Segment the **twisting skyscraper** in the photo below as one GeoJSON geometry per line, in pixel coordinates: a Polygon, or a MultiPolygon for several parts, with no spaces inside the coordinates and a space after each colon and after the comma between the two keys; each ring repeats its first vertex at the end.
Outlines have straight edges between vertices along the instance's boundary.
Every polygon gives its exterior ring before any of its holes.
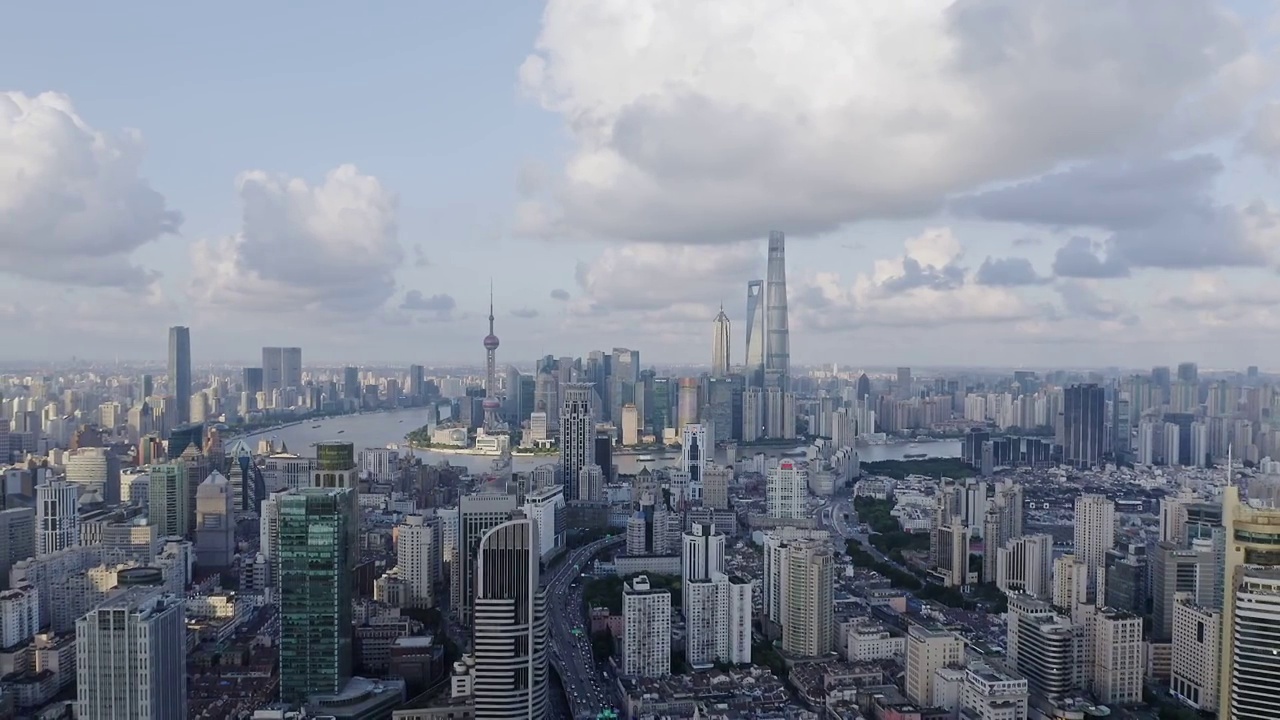
{"type": "Polygon", "coordinates": [[[757,387],[762,385],[765,360],[765,313],[762,305],[764,298],[764,280],[752,280],[747,283],[746,327],[745,334],[745,372],[750,386],[757,387]]]}
{"type": "Polygon", "coordinates": [[[765,292],[765,307],[766,323],[764,368],[767,385],[781,387],[785,393],[789,388],[789,338],[785,262],[785,234],[779,231],[771,231],[768,244],[768,259],[765,292]]]}
{"type": "Polygon", "coordinates": [[[729,319],[721,305],[720,310],[713,322],[713,343],[711,377],[724,377],[728,375],[730,370],[730,346],[731,328],[729,319]]]}
{"type": "Polygon", "coordinates": [[[485,397],[483,401],[484,417],[484,430],[493,432],[502,429],[503,424],[499,414],[503,404],[497,395],[496,356],[496,350],[499,346],[499,340],[494,331],[493,297],[491,283],[489,313],[488,317],[489,327],[489,332],[483,341],[486,352],[486,374],[485,397]]]}

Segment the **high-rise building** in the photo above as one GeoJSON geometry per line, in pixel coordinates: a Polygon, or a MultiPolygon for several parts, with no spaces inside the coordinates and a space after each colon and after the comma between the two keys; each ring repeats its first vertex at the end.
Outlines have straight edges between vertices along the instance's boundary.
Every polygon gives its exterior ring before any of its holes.
{"type": "Polygon", "coordinates": [[[644,677],[661,677],[671,674],[671,591],[652,587],[647,576],[639,575],[623,586],[623,613],[624,623],[622,657],[622,673],[627,676],[644,677]]]}
{"type": "Polygon", "coordinates": [[[151,465],[149,476],[148,505],[148,523],[157,527],[157,533],[160,537],[179,536],[186,536],[189,530],[190,500],[188,469],[187,464],[181,460],[151,465]]]}
{"type": "Polygon", "coordinates": [[[475,588],[476,557],[481,541],[488,531],[510,520],[512,511],[516,509],[516,497],[494,488],[486,488],[478,492],[462,496],[459,502],[459,530],[456,550],[457,562],[450,565],[451,595],[451,609],[457,622],[469,627],[473,619],[472,611],[475,588]]]}
{"type": "Polygon", "coordinates": [[[1092,619],[1093,666],[1089,675],[1092,679],[1092,692],[1102,702],[1109,705],[1127,706],[1141,703],[1143,698],[1144,678],[1146,668],[1142,618],[1134,614],[1109,608],[1099,608],[1092,619]]]}
{"type": "Polygon", "coordinates": [[[972,504],[975,511],[986,505],[987,509],[983,519],[982,535],[984,543],[983,582],[995,582],[998,562],[997,554],[1008,542],[1023,535],[1023,492],[1021,486],[1012,481],[998,483],[992,500],[988,503],[985,497],[985,483],[974,483],[980,494],[972,504]]]}
{"type": "Polygon", "coordinates": [[[1114,546],[1116,523],[1114,502],[1103,495],[1085,494],[1078,497],[1075,502],[1074,533],[1076,557],[1092,571],[1105,565],[1105,554],[1114,546]]]}
{"type": "Polygon", "coordinates": [[[83,720],[118,720],[148,718],[155,720],[187,717],[186,662],[186,625],[182,599],[147,587],[133,587],[112,596],[75,622],[77,717],[83,720]]]}
{"type": "Polygon", "coordinates": [[[1221,571],[1211,542],[1200,540],[1192,547],[1182,547],[1172,542],[1164,541],[1157,543],[1153,557],[1151,581],[1152,619],[1151,636],[1154,641],[1169,642],[1174,631],[1176,602],[1179,597],[1188,597],[1197,605],[1209,605],[1213,602],[1215,583],[1215,578],[1221,571]]]}
{"type": "Polygon", "coordinates": [[[910,367],[898,367],[896,373],[896,383],[895,387],[896,395],[899,399],[907,399],[913,396],[913,388],[912,371],[910,367]]]}
{"type": "Polygon", "coordinates": [[[518,517],[488,530],[479,543],[476,560],[476,580],[473,635],[475,665],[473,694],[476,717],[538,720],[547,714],[549,636],[546,598],[539,586],[540,553],[535,524],[530,518],[518,517]]]}
{"type": "Polygon", "coordinates": [[[1028,680],[1031,691],[1052,698],[1061,698],[1083,688],[1086,644],[1082,627],[1073,623],[1070,618],[1057,614],[1049,603],[1033,599],[1025,595],[1014,594],[1009,597],[1006,649],[1009,667],[1028,680]]]}
{"type": "Polygon", "coordinates": [[[426,518],[422,514],[405,515],[404,522],[396,527],[397,568],[405,587],[405,604],[410,607],[421,608],[435,607],[434,580],[439,573],[435,566],[440,562],[440,549],[438,543],[438,518],[426,518]]]}
{"type": "Polygon", "coordinates": [[[782,649],[788,654],[799,657],[814,657],[823,655],[832,650],[834,635],[834,562],[828,542],[802,540],[788,546],[782,560],[782,649]]]}
{"type": "Polygon", "coordinates": [[[686,661],[692,668],[708,668],[717,661],[732,664],[749,664],[751,660],[752,583],[748,580],[720,572],[714,572],[704,579],[691,580],[682,584],[685,601],[686,641],[686,661]]]}
{"type": "Polygon", "coordinates": [[[909,628],[906,645],[906,666],[905,689],[908,699],[915,704],[927,707],[935,706],[934,683],[935,673],[942,668],[963,665],[965,641],[953,632],[940,628],[932,628],[914,624],[909,628]]]}
{"type": "Polygon", "coordinates": [[[745,350],[744,367],[748,385],[752,387],[761,387],[763,383],[766,335],[765,331],[764,280],[752,280],[747,283],[746,308],[745,350]]]}
{"type": "Polygon", "coordinates": [[[765,296],[766,318],[765,384],[779,387],[786,393],[790,388],[789,329],[785,261],[785,234],[779,231],[771,231],[769,236],[765,296]]]}
{"type": "Polygon", "coordinates": [[[363,389],[360,380],[359,371],[357,367],[346,366],[343,370],[342,392],[344,399],[358,402],[362,398],[363,389]]]}
{"type": "Polygon", "coordinates": [[[703,495],[702,500],[705,507],[717,509],[729,509],[728,489],[733,473],[730,467],[714,465],[709,465],[704,469],[703,478],[703,495]]]}
{"type": "Polygon", "coordinates": [[[599,502],[604,499],[604,474],[599,465],[585,465],[579,472],[577,480],[577,499],[587,501],[599,502]]]}
{"type": "Polygon", "coordinates": [[[1048,601],[1052,598],[1053,538],[1048,533],[1014,538],[997,550],[995,583],[1004,593],[1023,593],[1040,600],[1048,601]]]}
{"type": "Polygon", "coordinates": [[[742,401],[742,416],[741,439],[745,442],[754,442],[760,439],[764,434],[764,395],[761,389],[753,387],[749,387],[743,390],[742,401]]]}
{"type": "Polygon", "coordinates": [[[968,720],[1016,720],[1028,717],[1029,705],[1029,685],[1027,680],[1003,671],[983,662],[966,663],[964,683],[960,693],[961,716],[968,720]]]}
{"type": "Polygon", "coordinates": [[[1221,613],[1215,609],[1198,605],[1190,597],[1179,597],[1174,607],[1170,689],[1173,695],[1192,708],[1213,713],[1218,710],[1220,671],[1218,664],[1221,658],[1221,613]]]}
{"type": "Polygon", "coordinates": [[[783,458],[776,467],[768,469],[766,491],[768,517],[780,519],[801,519],[805,517],[805,506],[807,498],[807,470],[795,461],[783,458]]]}
{"type": "Polygon", "coordinates": [[[565,480],[566,501],[578,500],[577,479],[583,467],[596,464],[594,443],[595,437],[593,387],[590,383],[567,383],[561,387],[563,399],[559,411],[560,457],[562,476],[565,480]]]}
{"type": "MultiPolygon", "coordinates": [[[[245,367],[243,370],[243,376],[242,380],[243,392],[247,393],[249,397],[255,397],[258,393],[263,391],[264,383],[263,367],[245,367]]],[[[246,408],[241,408],[242,412],[246,408]]]]}
{"type": "Polygon", "coordinates": [[[169,328],[168,380],[170,394],[174,396],[177,416],[177,424],[190,422],[190,400],[192,393],[190,335],[189,327],[174,326],[169,328]]]}
{"type": "MultiPolygon", "coordinates": [[[[686,587],[690,581],[709,579],[712,573],[724,573],[725,541],[724,534],[717,532],[714,526],[700,523],[693,523],[690,529],[682,534],[681,567],[682,587],[686,587]]],[[[683,611],[687,614],[688,606],[686,596],[683,611]]]]}
{"type": "Polygon", "coordinates": [[[1069,386],[1063,390],[1063,463],[1085,470],[1099,465],[1104,451],[1106,406],[1105,389],[1096,384],[1079,384],[1069,386]]]}
{"type": "Polygon", "coordinates": [[[1280,558],[1275,550],[1280,544],[1280,507],[1263,492],[1255,492],[1247,499],[1242,497],[1240,488],[1230,483],[1222,493],[1222,522],[1227,538],[1223,561],[1224,593],[1221,617],[1222,621],[1218,717],[1224,720],[1249,720],[1280,717],[1280,694],[1275,693],[1280,678],[1274,658],[1280,654],[1280,635],[1275,630],[1280,624],[1280,558]]]}
{"type": "Polygon", "coordinates": [[[262,352],[263,384],[263,391],[269,399],[275,392],[289,388],[302,388],[302,350],[298,347],[263,347],[262,352]]]}
{"type": "Polygon", "coordinates": [[[280,634],[279,641],[279,681],[281,702],[300,703],[310,695],[339,693],[352,674],[353,660],[352,558],[350,526],[358,524],[358,517],[352,514],[351,490],[344,488],[302,488],[278,496],[279,509],[277,550],[278,554],[280,634]]]}
{"type": "Polygon", "coordinates": [[[10,572],[15,563],[34,557],[37,553],[36,534],[36,511],[31,508],[10,508],[5,510],[0,510],[0,589],[9,588],[10,572]]]}
{"type": "Polygon", "coordinates": [[[37,530],[38,534],[36,552],[41,555],[55,552],[80,544],[78,516],[78,494],[76,486],[64,481],[50,481],[36,487],[37,530]]]}
{"type": "Polygon", "coordinates": [[[234,501],[230,480],[215,470],[197,487],[195,508],[196,512],[195,539],[196,563],[204,570],[230,568],[236,552],[234,501]]]}
{"type": "Polygon", "coordinates": [[[729,374],[731,366],[730,348],[731,344],[731,324],[722,306],[713,321],[713,342],[711,372],[711,377],[724,377],[729,374]]]}
{"type": "Polygon", "coordinates": [[[521,509],[525,516],[534,521],[539,535],[539,548],[545,561],[551,560],[565,549],[565,507],[563,487],[554,483],[536,487],[525,494],[521,509]]]}
{"type": "Polygon", "coordinates": [[[681,449],[680,470],[689,474],[690,483],[698,484],[702,482],[710,451],[708,447],[707,429],[705,425],[699,424],[689,424],[681,426],[681,449]]]}
{"type": "Polygon", "coordinates": [[[700,414],[699,385],[697,378],[684,377],[679,380],[677,411],[677,427],[682,428],[686,425],[697,423],[700,414]]]}

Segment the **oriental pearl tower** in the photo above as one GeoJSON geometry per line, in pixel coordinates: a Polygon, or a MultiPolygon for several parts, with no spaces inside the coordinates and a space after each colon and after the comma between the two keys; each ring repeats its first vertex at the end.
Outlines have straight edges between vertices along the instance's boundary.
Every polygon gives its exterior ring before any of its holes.
{"type": "Polygon", "coordinates": [[[483,401],[484,419],[484,430],[490,433],[505,430],[505,426],[498,414],[503,402],[497,397],[496,358],[496,350],[499,346],[499,340],[494,331],[493,293],[491,280],[490,297],[489,320],[489,332],[483,341],[486,352],[486,373],[485,396],[483,401]]]}

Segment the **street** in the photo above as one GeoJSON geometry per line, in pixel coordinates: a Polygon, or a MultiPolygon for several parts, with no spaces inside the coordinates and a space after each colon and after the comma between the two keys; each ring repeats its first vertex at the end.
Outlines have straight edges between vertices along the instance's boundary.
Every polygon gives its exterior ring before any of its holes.
{"type": "Polygon", "coordinates": [[[573,551],[548,574],[542,577],[548,603],[551,638],[551,662],[561,679],[574,718],[593,718],[602,710],[616,708],[618,704],[613,700],[613,689],[607,686],[596,666],[592,651],[590,634],[584,626],[582,584],[572,582],[580,576],[583,568],[598,554],[609,547],[622,542],[622,537],[612,537],[599,540],[573,551]]]}

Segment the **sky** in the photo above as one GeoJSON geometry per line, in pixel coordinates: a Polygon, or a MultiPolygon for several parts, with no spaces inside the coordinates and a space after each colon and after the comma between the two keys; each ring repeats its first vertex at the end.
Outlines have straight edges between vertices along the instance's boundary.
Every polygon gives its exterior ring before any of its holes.
{"type": "Polygon", "coordinates": [[[169,325],[189,325],[196,362],[253,360],[263,345],[301,345],[307,362],[481,363],[491,281],[501,363],[622,346],[639,349],[646,364],[710,361],[712,320],[721,304],[735,323],[733,357],[741,357],[746,281],[762,277],[768,231],[786,231],[793,364],[1137,367],[1195,359],[1205,368],[1280,367],[1280,116],[1280,4],[1271,0],[734,0],[560,0],[502,3],[339,2],[179,4],[138,0],[124,12],[97,2],[29,3],[6,9],[7,38],[0,46],[0,304],[0,359],[162,359],[169,325]]]}

